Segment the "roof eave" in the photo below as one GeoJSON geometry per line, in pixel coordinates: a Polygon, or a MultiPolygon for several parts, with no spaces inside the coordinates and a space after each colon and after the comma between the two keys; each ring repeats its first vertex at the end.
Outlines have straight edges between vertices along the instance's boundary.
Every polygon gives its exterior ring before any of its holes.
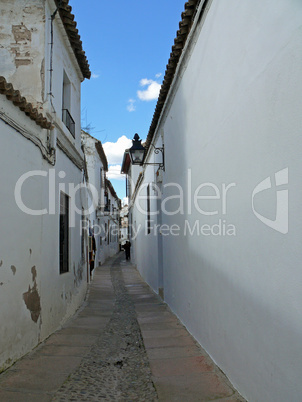
{"type": "Polygon", "coordinates": [[[75,16],[71,13],[72,7],[68,4],[70,0],[54,0],[59,12],[60,17],[65,29],[68,38],[84,78],[90,79],[91,73],[89,66],[88,61],[86,57],[85,52],[82,47],[82,42],[79,34],[76,28],[77,24],[75,20],[74,21],[75,16]]]}
{"type": "MultiPolygon", "coordinates": [[[[177,33],[167,66],[165,74],[158,99],[155,110],[149,130],[145,144],[147,153],[157,128],[159,121],[162,112],[174,78],[177,67],[193,23],[199,4],[201,0],[190,0],[185,3],[185,9],[181,16],[182,18],[179,24],[179,29],[177,33]]],[[[204,5],[209,1],[205,0],[204,5]]]]}
{"type": "Polygon", "coordinates": [[[130,160],[129,149],[125,150],[122,163],[121,170],[121,174],[128,174],[130,166],[130,160]]]}

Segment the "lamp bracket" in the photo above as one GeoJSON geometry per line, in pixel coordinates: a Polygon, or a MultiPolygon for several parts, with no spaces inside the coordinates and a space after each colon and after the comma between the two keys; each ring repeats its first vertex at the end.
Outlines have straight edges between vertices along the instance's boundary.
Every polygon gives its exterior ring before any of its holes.
{"type": "Polygon", "coordinates": [[[163,147],[155,147],[152,143],[151,145],[153,148],[155,154],[159,154],[161,151],[162,155],[162,162],[160,163],[148,163],[144,162],[143,165],[157,165],[159,166],[159,170],[161,170],[165,171],[165,160],[164,155],[165,157],[164,150],[164,144],[163,147]]]}

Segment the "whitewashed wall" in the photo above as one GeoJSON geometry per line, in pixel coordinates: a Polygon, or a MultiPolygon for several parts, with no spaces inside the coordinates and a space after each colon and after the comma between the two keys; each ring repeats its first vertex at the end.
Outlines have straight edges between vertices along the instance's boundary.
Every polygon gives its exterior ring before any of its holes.
{"type": "Polygon", "coordinates": [[[45,70],[45,102],[44,109],[47,109],[56,125],[77,150],[81,153],[81,138],[80,134],[81,130],[81,82],[83,78],[74,55],[74,53],[69,43],[62,21],[57,13],[53,23],[53,63],[52,86],[52,91],[53,97],[47,96],[50,91],[50,76],[49,72],[51,60],[50,61],[51,49],[51,16],[55,10],[54,1],[48,0],[45,4],[45,70]],[[71,102],[69,111],[75,123],[76,133],[75,139],[71,134],[62,121],[62,105],[63,75],[64,70],[71,83],[71,94],[70,98],[71,102]]]}
{"type": "MultiPolygon", "coordinates": [[[[37,170],[47,173],[47,177],[35,176],[26,180],[22,187],[22,200],[27,207],[36,210],[45,208],[49,211],[49,197],[48,186],[51,166],[42,159],[39,148],[0,120],[1,128],[1,161],[2,171],[7,173],[1,175],[0,190],[1,207],[0,288],[0,302],[3,307],[0,313],[1,328],[0,369],[4,369],[18,358],[26,353],[59,327],[77,308],[81,303],[86,293],[86,279],[85,264],[82,259],[79,215],[75,220],[75,228],[70,229],[70,272],[60,275],[59,271],[59,186],[64,184],[68,195],[68,183],[78,181],[79,175],[78,169],[63,155],[59,160],[54,171],[56,178],[55,193],[50,193],[55,200],[55,215],[32,216],[22,212],[16,204],[14,194],[15,186],[19,178],[28,171],[37,170]],[[29,301],[32,305],[26,305],[23,295],[30,292],[29,301]],[[65,179],[59,178],[58,173],[63,169],[67,174],[65,179]]],[[[33,133],[39,130],[38,126],[28,118],[33,133]]],[[[8,104],[3,95],[1,95],[1,100],[8,104]]],[[[76,202],[79,203],[80,193],[76,197],[76,202]]]]}
{"type": "MultiPolygon", "coordinates": [[[[54,1],[27,1],[2,2],[0,7],[4,23],[1,27],[2,46],[0,50],[1,60],[1,74],[34,105],[43,110],[44,115],[55,124],[58,141],[56,145],[56,162],[54,167],[43,159],[41,151],[48,154],[47,131],[43,130],[2,95],[0,95],[1,129],[1,183],[0,190],[1,207],[0,283],[2,308],[0,314],[1,327],[0,348],[0,371],[10,365],[18,358],[28,352],[65,322],[81,304],[85,296],[87,284],[86,262],[83,258],[81,251],[80,215],[76,214],[74,227],[70,229],[69,254],[69,272],[61,275],[59,271],[59,196],[60,190],[71,196],[70,183],[75,186],[83,182],[81,142],[80,135],[80,84],[83,78],[80,72],[57,15],[54,25],[53,107],[48,96],[50,75],[50,14],[55,10],[54,1]],[[74,139],[62,122],[62,87],[63,67],[73,84],[71,112],[76,124],[76,138],[74,139]],[[22,212],[16,204],[14,196],[14,189],[18,179],[30,170],[40,170],[47,173],[47,177],[37,176],[26,180],[22,188],[22,198],[27,206],[33,209],[47,209],[48,213],[42,216],[33,216],[22,212]],[[14,43],[12,27],[19,25],[23,36],[14,43]],[[31,137],[30,142],[8,124],[16,124],[22,132],[31,137]],[[53,173],[56,183],[49,192],[49,178],[53,173]],[[18,53],[13,52],[13,46],[19,46],[22,58],[18,62],[18,53]],[[54,200],[53,214],[49,214],[49,199],[54,200]],[[32,141],[39,144],[38,148],[32,141]]],[[[79,210],[86,201],[83,194],[77,192],[74,200],[79,210]]]]}
{"type": "Polygon", "coordinates": [[[110,201],[111,207],[111,211],[108,217],[108,225],[110,225],[110,229],[109,246],[107,243],[107,248],[106,252],[108,256],[112,257],[113,256],[119,252],[119,212],[118,214],[119,207],[116,199],[111,193],[109,189],[108,190],[108,194],[110,201]],[[114,207],[116,211],[114,214],[113,211],[112,207],[114,207]]]}
{"type": "MultiPolygon", "coordinates": [[[[180,227],[179,236],[165,236],[163,240],[165,300],[239,390],[249,401],[300,401],[302,392],[301,378],[302,366],[301,338],[302,334],[302,307],[301,235],[302,225],[301,202],[301,150],[302,36],[301,26],[302,6],[300,1],[217,0],[212,2],[206,20],[199,23],[184,59],[157,134],[163,130],[166,154],[166,171],[164,175],[164,185],[173,182],[180,184],[185,193],[184,211],[174,216],[163,215],[163,222],[169,225],[176,224],[180,227]],[[273,187],[254,196],[254,211],[271,220],[275,221],[277,207],[284,219],[279,232],[266,225],[253,213],[252,198],[255,187],[270,176],[273,187]],[[201,183],[212,183],[220,190],[216,198],[199,200],[199,208],[215,215],[204,215],[194,207],[194,192],[201,183]],[[289,229],[286,235],[286,199],[278,207],[276,190],[289,191],[289,229]],[[214,230],[215,236],[205,227],[204,232],[184,235],[185,225],[193,227],[196,221],[199,227],[207,223],[214,230]],[[235,227],[236,236],[219,235],[218,221],[235,227]],[[223,185],[233,184],[226,196],[226,211],[220,197],[223,185]],[[281,178],[284,184],[276,189],[275,178],[281,178]],[[289,183],[286,184],[286,168],[289,174],[289,183]],[[188,173],[191,168],[191,187],[188,173]]],[[[150,277],[155,261],[137,252],[137,266],[155,289],[157,285],[150,277]]],[[[165,187],[164,198],[177,194],[176,188],[165,187]]],[[[147,253],[147,240],[142,236],[136,242],[147,253]]],[[[213,196],[214,190],[208,186],[198,194],[213,196]]],[[[166,204],[172,210],[177,208],[177,199],[166,204]]],[[[151,179],[146,175],[145,182],[151,179]]]]}
{"type": "MultiPolygon", "coordinates": [[[[118,217],[113,216],[112,209],[108,212],[104,212],[105,202],[105,181],[106,173],[103,164],[97,151],[95,145],[99,141],[83,131],[82,134],[82,139],[87,165],[89,182],[95,189],[97,193],[97,199],[92,200],[94,208],[89,215],[90,225],[94,230],[96,245],[96,249],[95,266],[104,264],[107,258],[111,257],[119,251],[119,246],[118,229],[119,231],[118,217]],[[108,230],[106,231],[110,225],[113,231],[113,235],[108,237],[108,230]],[[102,168],[103,179],[103,183],[101,183],[101,179],[100,172],[102,168]]],[[[107,190],[109,199],[112,207],[118,208],[117,202],[108,188],[107,190]]]]}
{"type": "Polygon", "coordinates": [[[2,1],[0,6],[1,20],[0,34],[1,32],[0,67],[1,74],[5,74],[6,81],[15,83],[15,87],[19,89],[22,95],[26,97],[28,101],[33,103],[35,107],[41,107],[45,99],[44,85],[45,73],[45,56],[44,51],[45,33],[44,29],[39,28],[44,25],[45,17],[45,2],[41,0],[11,0],[9,1],[2,1]]]}
{"type": "MultiPolygon", "coordinates": [[[[103,165],[97,152],[95,145],[97,140],[90,136],[89,134],[82,132],[82,142],[84,147],[84,151],[86,160],[89,184],[93,186],[96,191],[97,197],[91,197],[89,192],[89,209],[91,205],[92,207],[91,212],[87,218],[89,219],[90,227],[94,229],[95,238],[96,246],[95,267],[104,262],[104,256],[101,248],[100,241],[100,237],[102,234],[101,229],[104,224],[104,218],[98,213],[98,209],[100,205],[104,205],[104,187],[101,186],[101,169],[103,169],[103,165]]],[[[105,172],[103,172],[104,181],[105,183],[105,172]]]]}
{"type": "MultiPolygon", "coordinates": [[[[133,224],[132,237],[131,258],[146,281],[156,291],[162,287],[159,281],[160,275],[159,271],[161,265],[159,249],[159,241],[162,241],[162,236],[159,227],[155,227],[160,223],[160,216],[156,211],[160,212],[157,203],[157,199],[161,193],[161,184],[158,180],[157,170],[159,166],[146,165],[143,181],[136,196],[131,210],[132,216],[132,226],[133,224]],[[151,229],[149,234],[147,227],[147,186],[149,186],[150,204],[150,211],[151,229]]],[[[161,162],[161,155],[155,155],[152,150],[145,163],[154,163],[161,162]]],[[[160,137],[155,144],[156,147],[162,147],[162,141],[160,137]]]]}

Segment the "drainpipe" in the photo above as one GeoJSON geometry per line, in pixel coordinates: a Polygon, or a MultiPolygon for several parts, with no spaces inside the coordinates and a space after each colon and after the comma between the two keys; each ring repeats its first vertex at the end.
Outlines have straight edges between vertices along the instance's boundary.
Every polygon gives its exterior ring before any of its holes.
{"type": "MultiPolygon", "coordinates": [[[[49,90],[48,94],[52,110],[52,112],[55,116],[56,112],[56,111],[52,101],[53,95],[52,89],[53,87],[53,47],[54,43],[53,34],[53,26],[56,15],[58,11],[62,4],[62,0],[61,0],[56,8],[56,9],[51,16],[51,30],[50,35],[51,33],[50,48],[50,66],[49,73],[50,71],[49,90]]],[[[55,126],[54,129],[50,131],[48,143],[49,143],[49,148],[52,155],[54,159],[54,163],[53,163],[55,166],[56,154],[56,148],[57,134],[57,130],[55,126]]]]}

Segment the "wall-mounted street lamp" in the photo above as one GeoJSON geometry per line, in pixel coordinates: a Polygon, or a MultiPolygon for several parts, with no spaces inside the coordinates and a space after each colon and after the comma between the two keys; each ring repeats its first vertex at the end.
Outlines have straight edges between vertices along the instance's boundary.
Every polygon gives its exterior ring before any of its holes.
{"type": "Polygon", "coordinates": [[[151,144],[154,149],[154,153],[158,155],[161,151],[162,157],[162,162],[156,163],[146,163],[144,162],[145,154],[145,148],[141,143],[142,140],[140,139],[138,134],[134,134],[134,139],[132,140],[133,146],[129,149],[131,161],[133,165],[158,165],[161,170],[165,171],[164,156],[164,146],[161,148],[157,148],[155,147],[151,144]]]}

